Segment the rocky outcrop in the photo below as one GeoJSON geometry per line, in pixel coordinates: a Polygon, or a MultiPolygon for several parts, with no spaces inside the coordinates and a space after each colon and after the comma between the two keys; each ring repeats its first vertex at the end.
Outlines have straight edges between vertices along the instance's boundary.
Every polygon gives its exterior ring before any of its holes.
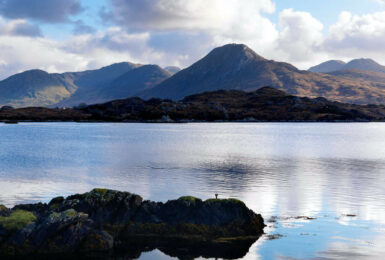
{"type": "Polygon", "coordinates": [[[205,201],[192,197],[183,197],[163,203],[159,202],[145,201],[138,195],[129,193],[103,189],[95,189],[88,193],[54,198],[47,204],[42,203],[34,204],[18,205],[11,209],[0,207],[0,237],[1,251],[0,256],[14,256],[52,254],[85,254],[97,252],[108,254],[112,252],[123,252],[127,255],[136,255],[149,248],[157,248],[171,255],[178,256],[182,251],[192,256],[206,255],[212,257],[239,257],[246,253],[250,245],[263,233],[264,221],[262,217],[246,207],[244,203],[235,199],[210,199],[205,201]],[[225,249],[234,248],[231,252],[225,249]],[[180,252],[179,247],[185,248],[180,252]]]}

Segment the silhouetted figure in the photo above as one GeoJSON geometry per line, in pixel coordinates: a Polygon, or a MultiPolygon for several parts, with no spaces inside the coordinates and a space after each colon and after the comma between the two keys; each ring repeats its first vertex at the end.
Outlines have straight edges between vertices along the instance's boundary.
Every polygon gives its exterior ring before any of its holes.
{"type": "Polygon", "coordinates": [[[216,199],[218,199],[218,194],[215,194],[216,199]]]}

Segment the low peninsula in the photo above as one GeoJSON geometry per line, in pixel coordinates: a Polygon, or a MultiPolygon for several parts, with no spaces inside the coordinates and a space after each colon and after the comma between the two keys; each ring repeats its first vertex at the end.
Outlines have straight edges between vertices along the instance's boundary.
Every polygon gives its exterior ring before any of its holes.
{"type": "Polygon", "coordinates": [[[265,87],[255,91],[249,92],[238,90],[221,90],[201,93],[186,97],[179,101],[154,98],[147,100],[135,97],[126,99],[116,100],[101,104],[89,105],[82,105],[72,108],[54,108],[32,107],[14,109],[10,107],[1,107],[0,112],[0,121],[8,122],[29,121],[39,122],[56,121],[97,122],[148,122],[152,123],[217,122],[358,122],[385,121],[385,105],[363,105],[343,103],[328,100],[324,98],[294,96],[270,87],[265,87]]]}

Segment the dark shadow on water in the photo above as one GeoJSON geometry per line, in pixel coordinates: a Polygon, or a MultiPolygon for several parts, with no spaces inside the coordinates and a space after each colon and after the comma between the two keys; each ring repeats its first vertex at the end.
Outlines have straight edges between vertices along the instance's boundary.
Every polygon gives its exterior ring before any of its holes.
{"type": "Polygon", "coordinates": [[[251,246],[256,242],[258,238],[249,237],[247,238],[232,240],[222,240],[214,242],[200,242],[188,240],[183,240],[179,238],[171,239],[158,239],[148,238],[127,240],[123,243],[117,245],[113,251],[107,252],[77,253],[66,254],[44,255],[25,256],[12,258],[0,256],[0,259],[37,259],[54,259],[56,260],[73,259],[137,259],[141,257],[142,253],[150,252],[157,249],[168,256],[177,258],[181,260],[192,260],[200,257],[205,258],[237,259],[242,258],[248,253],[251,246]]]}
{"type": "Polygon", "coordinates": [[[149,243],[143,243],[146,241],[131,241],[125,246],[119,247],[121,248],[117,250],[127,257],[129,252],[133,252],[136,248],[140,253],[135,257],[138,258],[141,252],[150,251],[157,249],[169,256],[178,258],[179,259],[194,259],[199,257],[208,258],[238,259],[244,257],[248,252],[250,247],[256,242],[257,238],[245,238],[247,239],[225,241],[212,243],[208,242],[184,241],[179,239],[169,240],[167,242],[161,239],[153,240],[149,243]]]}

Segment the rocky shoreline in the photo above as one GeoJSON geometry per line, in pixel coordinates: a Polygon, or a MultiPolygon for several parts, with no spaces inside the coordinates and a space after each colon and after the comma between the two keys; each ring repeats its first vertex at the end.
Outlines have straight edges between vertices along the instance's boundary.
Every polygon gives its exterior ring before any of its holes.
{"type": "Polygon", "coordinates": [[[263,234],[264,222],[262,216],[253,212],[241,201],[234,199],[211,199],[204,201],[197,198],[188,196],[166,202],[145,201],[138,195],[127,192],[123,192],[104,189],[95,189],[87,193],[73,195],[66,198],[62,197],[53,198],[48,204],[42,203],[17,205],[11,209],[0,206],[0,256],[9,257],[38,256],[42,255],[79,256],[104,256],[119,255],[130,258],[137,258],[143,252],[156,248],[171,256],[186,258],[187,255],[192,258],[202,256],[208,257],[237,258],[241,257],[247,253],[250,246],[263,234]]]}

